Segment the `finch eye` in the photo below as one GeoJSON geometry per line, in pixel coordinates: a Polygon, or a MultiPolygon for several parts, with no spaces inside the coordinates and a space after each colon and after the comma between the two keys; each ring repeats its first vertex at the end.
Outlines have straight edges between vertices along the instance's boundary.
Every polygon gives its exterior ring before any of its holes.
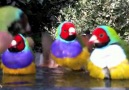
{"type": "Polygon", "coordinates": [[[104,35],[105,34],[100,34],[99,36],[101,39],[104,35]]]}
{"type": "Polygon", "coordinates": [[[67,32],[67,30],[64,30],[64,32],[67,32]]]}

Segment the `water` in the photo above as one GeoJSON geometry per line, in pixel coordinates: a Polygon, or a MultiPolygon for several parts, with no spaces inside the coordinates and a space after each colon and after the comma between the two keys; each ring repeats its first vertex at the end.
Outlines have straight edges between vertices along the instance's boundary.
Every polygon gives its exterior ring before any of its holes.
{"type": "Polygon", "coordinates": [[[111,80],[113,81],[105,80],[101,80],[92,78],[87,75],[89,74],[83,71],[73,71],[65,70],[62,68],[53,69],[43,68],[37,68],[37,72],[36,75],[28,75],[20,76],[6,75],[2,76],[2,72],[0,72],[0,77],[1,79],[0,84],[1,82],[0,88],[4,90],[83,90],[87,89],[94,90],[99,90],[97,89],[105,90],[109,89],[110,90],[127,90],[129,86],[129,80],[111,80]]]}

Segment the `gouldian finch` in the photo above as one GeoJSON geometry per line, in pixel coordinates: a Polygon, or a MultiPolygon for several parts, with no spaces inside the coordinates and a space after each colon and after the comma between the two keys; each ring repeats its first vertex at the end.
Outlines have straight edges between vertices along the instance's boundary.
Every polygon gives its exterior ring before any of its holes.
{"type": "Polygon", "coordinates": [[[16,7],[10,6],[3,6],[1,7],[0,8],[0,54],[6,50],[11,42],[13,38],[12,35],[14,35],[20,33],[24,33],[30,31],[30,27],[27,16],[25,14],[22,10],[16,7]]]}
{"type": "Polygon", "coordinates": [[[25,32],[30,31],[30,27],[27,16],[26,15],[22,10],[16,7],[12,6],[2,6],[4,7],[0,7],[0,31],[8,31],[15,35],[15,34],[22,33],[23,34],[25,32]]]}
{"type": "Polygon", "coordinates": [[[10,46],[9,47],[2,55],[2,68],[3,74],[34,74],[36,72],[36,68],[34,62],[34,56],[32,51],[30,47],[29,46],[27,39],[21,34],[17,34],[12,41],[10,46]]]}
{"type": "Polygon", "coordinates": [[[99,26],[93,30],[91,38],[90,38],[89,42],[94,44],[95,46],[95,48],[91,54],[90,58],[87,65],[87,69],[89,72],[90,76],[95,77],[93,78],[106,79],[129,79],[129,72],[128,74],[129,68],[129,64],[128,59],[129,59],[127,54],[129,51],[129,46],[125,41],[121,40],[117,33],[116,32],[112,27],[104,25],[100,26],[99,26]]]}
{"type": "Polygon", "coordinates": [[[83,68],[86,64],[87,60],[89,57],[90,53],[88,51],[87,47],[85,47],[83,48],[79,41],[77,39],[77,32],[75,26],[72,22],[66,21],[64,22],[63,22],[58,26],[56,34],[56,38],[54,42],[52,43],[51,48],[51,55],[52,59],[56,61],[57,65],[58,63],[60,67],[61,66],[68,68],[72,70],[79,70],[83,68]]]}

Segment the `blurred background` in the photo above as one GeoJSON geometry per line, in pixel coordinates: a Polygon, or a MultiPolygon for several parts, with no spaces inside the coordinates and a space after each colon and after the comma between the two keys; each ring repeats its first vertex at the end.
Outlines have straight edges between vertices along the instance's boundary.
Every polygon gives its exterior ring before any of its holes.
{"type": "Polygon", "coordinates": [[[41,44],[42,43],[41,40],[42,33],[46,32],[50,34],[54,40],[54,38],[56,28],[60,23],[61,21],[68,20],[74,22],[77,28],[78,33],[80,33],[83,31],[89,30],[91,31],[98,25],[103,25],[103,24],[112,26],[118,33],[118,34],[128,42],[129,40],[129,0],[0,0],[0,6],[11,5],[18,7],[24,11],[27,15],[29,19],[29,22],[31,26],[32,31],[30,35],[34,40],[35,43],[34,50],[37,51],[41,52],[42,51],[41,44]]]}

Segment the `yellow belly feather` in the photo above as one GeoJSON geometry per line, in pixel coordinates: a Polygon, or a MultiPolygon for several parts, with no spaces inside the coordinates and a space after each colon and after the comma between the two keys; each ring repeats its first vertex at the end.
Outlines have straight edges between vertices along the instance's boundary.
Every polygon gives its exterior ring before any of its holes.
{"type": "Polygon", "coordinates": [[[117,66],[113,68],[110,68],[110,70],[111,78],[116,79],[129,79],[129,72],[128,74],[129,68],[129,64],[128,60],[124,60],[122,63],[117,66]]]}
{"type": "MultiPolygon", "coordinates": [[[[116,66],[117,67],[109,68],[111,77],[111,79],[129,79],[129,72],[128,74],[129,68],[129,64],[128,60],[123,60],[125,61],[121,62],[122,63],[116,66]]],[[[95,78],[104,79],[104,74],[102,68],[99,67],[94,65],[90,60],[89,60],[87,64],[87,67],[86,68],[89,72],[90,76],[94,77],[95,78]]]]}
{"type": "Polygon", "coordinates": [[[87,64],[86,68],[89,72],[90,76],[94,77],[95,78],[104,79],[104,74],[102,70],[102,68],[96,66],[89,60],[87,64]]]}
{"type": "MultiPolygon", "coordinates": [[[[61,66],[73,69],[73,70],[77,70],[81,69],[84,65],[86,65],[88,57],[89,59],[90,53],[87,51],[89,50],[85,47],[84,49],[83,47],[83,50],[77,57],[73,58],[58,58],[54,56],[51,54],[52,59],[56,61],[55,62],[61,66]]],[[[72,52],[72,51],[71,50],[71,52],[72,52]]]]}
{"type": "Polygon", "coordinates": [[[22,74],[35,74],[36,72],[36,67],[33,61],[30,65],[24,68],[18,69],[11,69],[7,67],[2,64],[1,65],[1,69],[2,67],[3,74],[15,74],[13,75],[22,74]]]}

